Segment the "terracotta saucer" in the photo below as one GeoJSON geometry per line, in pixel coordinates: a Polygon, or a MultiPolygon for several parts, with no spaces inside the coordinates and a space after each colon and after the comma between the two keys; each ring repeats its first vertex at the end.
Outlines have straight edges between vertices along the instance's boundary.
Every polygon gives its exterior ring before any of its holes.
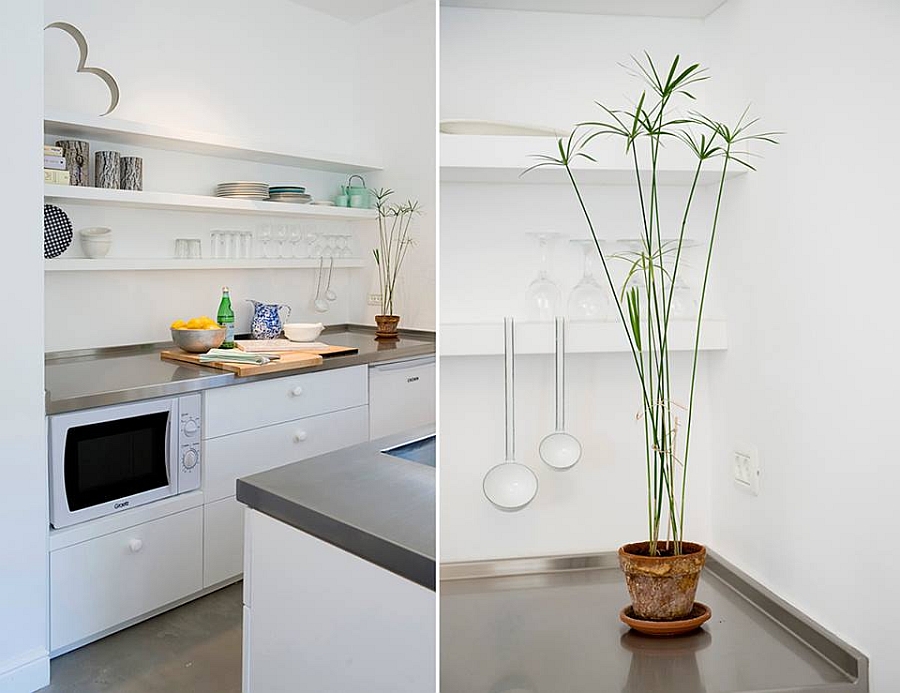
{"type": "Polygon", "coordinates": [[[709,607],[699,602],[695,602],[692,611],[683,619],[671,621],[653,621],[641,619],[635,616],[631,605],[624,607],[620,612],[619,617],[622,622],[639,632],[650,635],[665,636],[679,635],[690,632],[698,628],[711,617],[711,611],[709,607]]]}

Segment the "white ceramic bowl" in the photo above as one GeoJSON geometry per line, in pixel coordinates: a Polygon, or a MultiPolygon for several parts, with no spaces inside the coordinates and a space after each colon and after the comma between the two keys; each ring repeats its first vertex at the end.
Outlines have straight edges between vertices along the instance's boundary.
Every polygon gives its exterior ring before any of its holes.
{"type": "Polygon", "coordinates": [[[79,234],[82,248],[85,254],[89,258],[101,258],[106,256],[110,249],[112,240],[111,235],[111,229],[103,227],[93,227],[80,230],[79,234]]]}
{"type": "Polygon", "coordinates": [[[289,340],[299,342],[307,342],[314,341],[324,329],[323,323],[287,323],[283,325],[284,334],[289,340]]]}

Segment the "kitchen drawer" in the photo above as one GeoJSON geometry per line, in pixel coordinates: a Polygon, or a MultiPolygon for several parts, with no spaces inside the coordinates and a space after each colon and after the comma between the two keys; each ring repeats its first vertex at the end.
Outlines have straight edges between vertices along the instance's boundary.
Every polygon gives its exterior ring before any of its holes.
{"type": "Polygon", "coordinates": [[[211,438],[305,417],[317,415],[367,404],[368,399],[366,366],[355,366],[302,375],[288,376],[208,390],[204,395],[204,438],[211,438]]]}
{"type": "Polygon", "coordinates": [[[374,439],[401,432],[435,422],[435,357],[428,357],[372,366],[369,371],[369,387],[370,437],[374,439]]]}
{"type": "Polygon", "coordinates": [[[191,509],[51,552],[50,559],[50,647],[55,651],[196,592],[202,588],[202,507],[191,509]]]}
{"type": "Polygon", "coordinates": [[[228,579],[238,576],[243,570],[243,519],[245,506],[232,496],[204,505],[203,587],[207,588],[228,579]]]}
{"type": "Polygon", "coordinates": [[[212,439],[205,441],[203,480],[204,499],[207,503],[235,495],[235,479],[362,442],[368,441],[368,406],[354,408],[287,422],[212,439]]]}

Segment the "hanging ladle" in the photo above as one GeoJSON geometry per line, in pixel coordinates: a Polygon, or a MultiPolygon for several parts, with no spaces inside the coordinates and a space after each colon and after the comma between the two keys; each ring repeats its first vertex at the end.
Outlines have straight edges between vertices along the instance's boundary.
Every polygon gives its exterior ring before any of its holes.
{"type": "Polygon", "coordinates": [[[555,323],[555,410],[556,419],[554,432],[544,437],[539,446],[539,453],[541,458],[546,464],[555,469],[562,470],[569,469],[579,461],[582,453],[582,448],[578,439],[565,431],[565,318],[556,316],[555,323]]]}
{"type": "Polygon", "coordinates": [[[329,307],[328,302],[324,299],[320,297],[322,275],[324,262],[324,258],[320,258],[319,268],[317,275],[317,284],[314,302],[314,307],[317,312],[323,313],[328,311],[329,307]]]}
{"type": "Polygon", "coordinates": [[[483,490],[488,500],[501,510],[512,511],[524,508],[536,495],[538,484],[536,475],[529,467],[515,461],[514,394],[514,328],[513,319],[506,317],[504,321],[505,408],[505,462],[496,465],[490,469],[484,477],[483,490]]]}
{"type": "Polygon", "coordinates": [[[328,276],[326,288],[325,297],[327,300],[332,302],[336,300],[337,296],[335,292],[331,289],[331,284],[332,276],[334,265],[334,259],[333,255],[330,259],[329,271],[328,276]]]}

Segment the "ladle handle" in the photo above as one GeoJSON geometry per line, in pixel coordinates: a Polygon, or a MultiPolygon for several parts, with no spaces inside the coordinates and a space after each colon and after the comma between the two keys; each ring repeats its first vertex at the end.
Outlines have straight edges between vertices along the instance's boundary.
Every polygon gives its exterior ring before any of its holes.
{"type": "Polygon", "coordinates": [[[504,320],[504,355],[505,413],[505,458],[507,462],[515,461],[515,414],[514,409],[515,405],[514,396],[514,323],[513,318],[507,316],[504,320]]]}
{"type": "Polygon", "coordinates": [[[555,319],[555,396],[556,422],[555,431],[565,431],[565,318],[558,315],[555,319]]]}

